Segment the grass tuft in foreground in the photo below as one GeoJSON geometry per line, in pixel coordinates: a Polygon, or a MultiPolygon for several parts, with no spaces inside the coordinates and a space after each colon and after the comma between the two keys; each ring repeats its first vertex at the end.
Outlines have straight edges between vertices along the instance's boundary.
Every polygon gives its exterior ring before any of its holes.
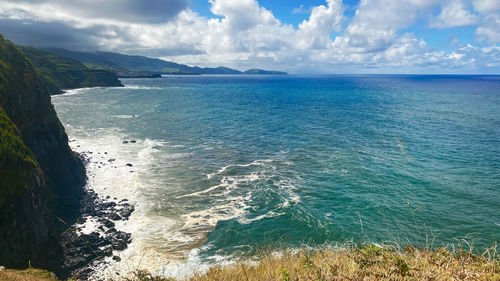
{"type": "MultiPolygon", "coordinates": [[[[320,280],[500,280],[500,262],[494,247],[481,256],[477,256],[469,252],[461,250],[453,252],[443,248],[431,251],[408,247],[402,251],[398,251],[389,246],[366,245],[359,248],[345,248],[318,250],[285,251],[280,254],[265,254],[260,256],[259,263],[252,265],[241,263],[223,267],[214,267],[204,274],[195,275],[188,281],[208,281],[241,280],[245,281],[270,280],[284,281],[307,280],[315,281],[320,280]]],[[[156,277],[144,271],[137,272],[133,280],[164,281],[174,280],[156,277]]]]}

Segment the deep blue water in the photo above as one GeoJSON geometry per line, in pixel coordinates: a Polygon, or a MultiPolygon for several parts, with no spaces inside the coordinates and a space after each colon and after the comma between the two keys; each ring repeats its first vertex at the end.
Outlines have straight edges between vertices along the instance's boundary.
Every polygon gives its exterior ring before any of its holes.
{"type": "Polygon", "coordinates": [[[109,193],[133,198],[138,207],[138,215],[131,222],[142,226],[135,230],[135,240],[162,253],[181,255],[197,247],[202,258],[247,254],[255,247],[279,242],[287,246],[318,245],[349,241],[382,243],[387,241],[424,246],[440,246],[465,239],[479,248],[492,247],[500,238],[500,76],[291,76],[175,76],[158,79],[124,79],[125,88],[100,88],[81,90],[52,99],[71,138],[81,146],[73,148],[81,151],[106,149],[118,160],[134,162],[133,174],[123,168],[119,172],[93,167],[94,185],[109,193]],[[137,146],[122,145],[124,139],[138,139],[137,146]]]}

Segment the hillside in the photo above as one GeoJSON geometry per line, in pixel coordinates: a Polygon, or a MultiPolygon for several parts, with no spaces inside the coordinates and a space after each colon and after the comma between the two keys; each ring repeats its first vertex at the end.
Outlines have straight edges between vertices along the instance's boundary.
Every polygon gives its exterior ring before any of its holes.
{"type": "Polygon", "coordinates": [[[270,74],[277,75],[284,75],[288,74],[286,72],[278,71],[270,71],[259,69],[249,69],[251,70],[244,71],[243,74],[253,74],[270,75],[270,74]]]}
{"type": "Polygon", "coordinates": [[[70,58],[60,56],[31,47],[21,47],[24,53],[31,61],[39,71],[42,78],[46,83],[51,93],[54,94],[62,93],[61,89],[66,89],[87,87],[110,86],[123,86],[113,71],[102,69],[90,69],[78,61],[70,58]]]}
{"type": "MultiPolygon", "coordinates": [[[[58,48],[44,48],[45,51],[61,56],[71,58],[80,62],[86,66],[93,69],[102,69],[111,70],[117,72],[130,72],[153,73],[165,74],[186,75],[209,74],[245,74],[245,72],[221,66],[215,68],[191,66],[180,64],[159,59],[135,55],[127,55],[109,52],[96,52],[92,53],[71,51],[58,48]]],[[[251,69],[249,74],[287,74],[284,72],[277,72],[258,69],[251,69]]]]}
{"type": "Polygon", "coordinates": [[[27,267],[29,260],[34,266],[47,267],[53,266],[56,259],[60,229],[55,224],[55,218],[60,217],[70,222],[77,217],[82,187],[85,182],[85,172],[83,164],[69,148],[67,136],[51,103],[48,89],[36,70],[20,49],[0,35],[0,227],[0,264],[12,267],[27,267]]]}

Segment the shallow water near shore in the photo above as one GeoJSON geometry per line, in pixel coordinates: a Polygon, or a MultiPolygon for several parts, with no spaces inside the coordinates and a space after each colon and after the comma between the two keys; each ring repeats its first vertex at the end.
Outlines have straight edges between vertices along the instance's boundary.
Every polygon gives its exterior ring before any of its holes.
{"type": "MultiPolygon", "coordinates": [[[[156,79],[122,79],[125,88],[94,88],[73,90],[64,95],[51,97],[58,115],[66,129],[73,149],[90,157],[88,187],[104,198],[116,201],[126,199],[136,206],[129,220],[116,222],[116,229],[132,233],[133,242],[120,254],[121,262],[111,261],[100,269],[100,276],[114,276],[142,268],[168,276],[183,277],[218,263],[227,263],[239,257],[251,255],[255,247],[278,243],[290,246],[334,244],[347,241],[381,243],[386,241],[430,247],[460,242],[464,239],[479,249],[493,246],[500,238],[500,76],[376,76],[172,76],[156,79]]],[[[83,231],[95,231],[90,218],[83,231]]]]}

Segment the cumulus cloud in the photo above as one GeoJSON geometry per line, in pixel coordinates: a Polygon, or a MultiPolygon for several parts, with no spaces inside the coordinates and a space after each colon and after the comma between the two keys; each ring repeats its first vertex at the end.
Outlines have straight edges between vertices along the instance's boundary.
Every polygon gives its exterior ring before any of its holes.
{"type": "Polygon", "coordinates": [[[330,35],[332,32],[341,30],[344,17],[344,8],[341,0],[327,0],[327,6],[321,5],[313,8],[310,15],[309,20],[304,20],[299,26],[298,35],[299,39],[298,46],[303,49],[309,48],[316,49],[327,48],[331,40],[330,35]]]}
{"type": "Polygon", "coordinates": [[[333,43],[334,48],[345,50],[352,53],[365,53],[380,52],[385,50],[393,44],[398,36],[397,31],[407,27],[413,23],[417,17],[417,13],[421,10],[431,7],[434,1],[428,0],[414,1],[416,0],[401,0],[399,1],[385,0],[374,1],[362,0],[359,7],[350,23],[342,36],[338,36],[333,43]]]}
{"type": "Polygon", "coordinates": [[[447,28],[463,26],[473,25],[477,23],[478,17],[467,10],[463,2],[459,0],[453,0],[455,1],[450,1],[446,4],[445,4],[437,18],[433,19],[431,23],[430,22],[430,27],[439,28],[447,28]]]}
{"type": "Polygon", "coordinates": [[[283,22],[256,0],[209,0],[211,13],[217,17],[203,17],[192,11],[184,0],[153,0],[149,1],[123,0],[131,5],[116,5],[116,0],[103,1],[102,6],[97,6],[95,0],[17,0],[0,0],[0,31],[17,43],[41,46],[56,46],[80,50],[101,50],[154,56],[178,62],[203,66],[213,66],[224,65],[240,69],[255,67],[281,69],[292,72],[396,72],[401,71],[440,72],[476,69],[483,67],[499,67],[497,58],[488,58],[499,54],[497,44],[500,40],[500,24],[497,1],[477,0],[472,3],[475,15],[459,0],[449,0],[443,6],[432,0],[361,0],[354,15],[347,17],[345,12],[346,6],[342,0],[327,0],[321,5],[310,8],[308,18],[295,27],[283,22]],[[468,46],[458,45],[449,50],[434,50],[422,39],[407,30],[414,24],[430,19],[429,25],[444,28],[478,22],[476,33],[479,43],[468,46]],[[142,7],[145,2],[151,5],[142,7]]]}

